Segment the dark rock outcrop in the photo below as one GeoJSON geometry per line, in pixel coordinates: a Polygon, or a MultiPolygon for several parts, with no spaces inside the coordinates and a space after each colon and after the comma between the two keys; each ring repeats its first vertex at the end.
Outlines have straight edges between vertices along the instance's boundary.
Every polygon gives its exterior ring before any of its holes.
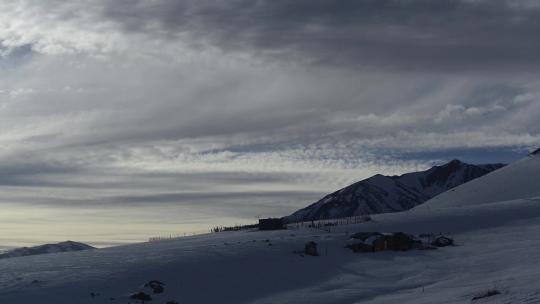
{"type": "Polygon", "coordinates": [[[151,288],[154,294],[164,293],[164,289],[165,283],[162,282],[157,280],[152,280],[150,281],[143,286],[151,288]]]}
{"type": "Polygon", "coordinates": [[[143,301],[152,301],[152,297],[149,295],[143,292],[137,292],[139,293],[132,294],[130,297],[131,299],[143,301]]]}

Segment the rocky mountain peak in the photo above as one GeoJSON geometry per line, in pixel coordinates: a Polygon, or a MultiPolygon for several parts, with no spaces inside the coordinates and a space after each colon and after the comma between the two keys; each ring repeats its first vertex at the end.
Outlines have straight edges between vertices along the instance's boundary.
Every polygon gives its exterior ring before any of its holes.
{"type": "Polygon", "coordinates": [[[456,158],[443,165],[435,166],[425,171],[408,173],[398,176],[386,176],[378,174],[358,182],[325,196],[320,200],[305,208],[301,209],[289,216],[285,217],[286,221],[292,222],[344,217],[370,214],[394,212],[406,210],[421,204],[439,194],[484,175],[504,166],[504,164],[473,165],[465,163],[456,158]]]}

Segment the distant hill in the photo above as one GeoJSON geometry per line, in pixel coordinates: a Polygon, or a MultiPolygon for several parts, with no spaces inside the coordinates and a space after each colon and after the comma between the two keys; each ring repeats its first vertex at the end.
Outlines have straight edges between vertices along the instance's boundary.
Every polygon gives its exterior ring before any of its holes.
{"type": "Polygon", "coordinates": [[[67,241],[54,244],[48,244],[31,247],[26,247],[18,248],[8,251],[4,253],[0,254],[0,258],[8,258],[26,256],[46,254],[53,253],[62,252],[79,251],[83,250],[94,249],[92,246],[82,243],[70,241],[67,241]]]}
{"type": "Polygon", "coordinates": [[[373,214],[396,212],[410,209],[446,191],[489,173],[506,165],[502,164],[486,164],[478,165],[468,164],[455,159],[446,164],[433,167],[425,171],[409,173],[398,176],[385,176],[379,174],[351,185],[327,195],[320,200],[305,208],[299,210],[284,219],[288,222],[295,222],[373,214]]]}

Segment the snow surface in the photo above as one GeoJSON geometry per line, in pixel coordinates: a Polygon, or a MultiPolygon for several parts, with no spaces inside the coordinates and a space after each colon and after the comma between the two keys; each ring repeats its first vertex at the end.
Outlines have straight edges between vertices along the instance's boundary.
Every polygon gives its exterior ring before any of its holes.
{"type": "Polygon", "coordinates": [[[183,303],[397,303],[466,303],[477,293],[495,286],[504,293],[495,298],[502,303],[526,303],[527,299],[540,301],[540,267],[536,265],[540,257],[540,251],[534,249],[540,247],[540,200],[519,200],[508,202],[432,211],[407,212],[374,216],[375,221],[353,226],[340,226],[330,233],[318,230],[220,233],[152,243],[146,243],[95,250],[15,258],[0,260],[0,303],[111,303],[109,297],[115,297],[115,303],[127,303],[127,295],[140,290],[145,282],[155,279],[166,282],[165,293],[152,303],[163,303],[173,299],[183,303]],[[355,254],[343,247],[349,233],[360,231],[446,232],[456,239],[458,246],[429,251],[390,252],[355,254]],[[293,252],[312,240],[318,243],[321,257],[303,257],[293,252]],[[101,295],[95,298],[88,296],[93,291],[101,295]]]}
{"type": "Polygon", "coordinates": [[[422,205],[428,208],[435,208],[454,207],[475,204],[480,204],[499,201],[511,200],[521,198],[527,198],[540,197],[540,154],[531,155],[515,163],[492,172],[478,179],[474,180],[450,190],[435,197],[422,205]]]}
{"type": "Polygon", "coordinates": [[[540,202],[529,184],[516,184],[520,191],[510,189],[513,200],[486,203],[497,199],[491,192],[508,193],[486,186],[497,187],[496,181],[507,181],[505,174],[492,175],[502,172],[517,177],[526,175],[532,177],[538,172],[537,159],[529,158],[506,168],[476,180],[478,191],[467,191],[475,199],[468,199],[465,190],[456,189],[460,199],[430,202],[431,208],[418,207],[410,211],[372,216],[372,221],[359,224],[333,227],[331,232],[313,229],[273,231],[253,231],[227,232],[94,250],[13,258],[0,260],[0,303],[56,303],[129,303],[128,295],[143,290],[143,284],[151,280],[165,281],[165,292],[148,303],[164,303],[173,300],[183,303],[251,303],[258,304],[281,303],[378,303],[429,304],[438,303],[470,303],[473,297],[492,288],[499,290],[501,294],[472,303],[540,303],[540,237],[540,202]],[[454,238],[458,246],[423,251],[362,253],[355,254],[343,247],[349,235],[361,231],[368,231],[422,233],[445,233],[454,238]],[[309,241],[318,242],[320,257],[301,256],[292,252],[301,249],[309,241]],[[100,294],[92,299],[91,292],[100,294]]]}

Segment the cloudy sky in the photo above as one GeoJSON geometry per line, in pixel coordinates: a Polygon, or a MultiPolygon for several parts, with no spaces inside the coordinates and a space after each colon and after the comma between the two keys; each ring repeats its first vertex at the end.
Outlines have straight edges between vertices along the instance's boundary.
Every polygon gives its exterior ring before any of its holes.
{"type": "Polygon", "coordinates": [[[477,163],[514,161],[540,145],[540,55],[540,4],[532,0],[359,0],[355,1],[303,0],[232,0],[228,1],[174,0],[0,0],[0,201],[2,205],[0,245],[71,237],[96,243],[139,240],[153,235],[200,230],[217,223],[230,224],[254,220],[258,216],[284,215],[317,199],[325,193],[376,173],[394,174],[420,169],[455,158],[477,163]]]}

